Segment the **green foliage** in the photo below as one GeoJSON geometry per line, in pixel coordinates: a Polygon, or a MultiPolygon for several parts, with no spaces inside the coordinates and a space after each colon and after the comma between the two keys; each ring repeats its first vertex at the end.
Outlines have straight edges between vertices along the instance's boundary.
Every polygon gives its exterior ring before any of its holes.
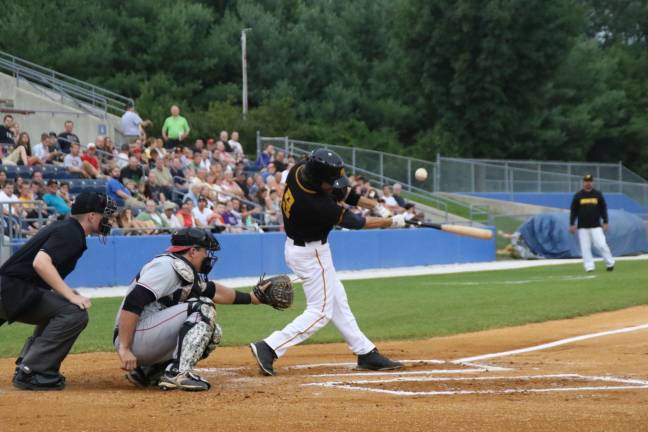
{"type": "Polygon", "coordinates": [[[239,129],[248,149],[253,149],[256,129],[267,135],[289,135],[297,138],[374,148],[431,159],[439,152],[452,156],[619,161],[648,177],[648,80],[648,3],[635,0],[276,0],[260,2],[255,0],[37,0],[18,2],[0,0],[4,18],[0,49],[135,98],[141,114],[154,120],[156,135],[172,103],[178,103],[191,124],[194,137],[211,136],[221,129],[239,129]],[[241,30],[247,28],[250,115],[244,120],[241,115],[241,30]]]}

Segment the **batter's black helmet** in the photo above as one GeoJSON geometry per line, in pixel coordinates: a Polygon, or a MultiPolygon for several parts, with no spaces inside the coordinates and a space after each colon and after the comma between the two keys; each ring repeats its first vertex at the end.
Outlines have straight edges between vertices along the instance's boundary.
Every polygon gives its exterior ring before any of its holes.
{"type": "Polygon", "coordinates": [[[303,170],[303,175],[311,185],[320,185],[322,181],[333,185],[339,179],[345,175],[344,170],[344,163],[341,157],[334,152],[323,147],[312,152],[309,156],[303,170]]]}

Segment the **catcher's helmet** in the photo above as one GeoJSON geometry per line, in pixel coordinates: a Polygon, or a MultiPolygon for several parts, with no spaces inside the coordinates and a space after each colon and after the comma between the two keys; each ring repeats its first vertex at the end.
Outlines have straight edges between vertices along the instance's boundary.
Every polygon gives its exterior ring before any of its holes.
{"type": "Polygon", "coordinates": [[[185,228],[179,230],[172,234],[171,239],[171,245],[166,251],[174,253],[183,252],[193,247],[202,247],[206,248],[208,252],[208,256],[202,263],[199,273],[208,274],[217,260],[215,253],[220,250],[220,244],[210,231],[196,228],[185,228]]]}
{"type": "Polygon", "coordinates": [[[336,181],[344,176],[344,163],[341,157],[334,152],[323,147],[312,152],[309,156],[303,170],[303,174],[309,184],[319,186],[323,181],[334,186],[336,181]]]}

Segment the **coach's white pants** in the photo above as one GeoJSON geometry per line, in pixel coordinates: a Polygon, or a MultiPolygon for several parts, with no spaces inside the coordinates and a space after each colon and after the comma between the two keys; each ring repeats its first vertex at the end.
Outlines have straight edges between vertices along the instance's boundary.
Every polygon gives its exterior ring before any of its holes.
{"type": "Polygon", "coordinates": [[[606,264],[606,267],[610,267],[614,266],[615,262],[606,241],[603,229],[599,227],[594,228],[578,228],[578,234],[585,270],[588,271],[594,270],[595,267],[591,249],[593,245],[599,252],[602,256],[606,264]]]}
{"type": "Polygon", "coordinates": [[[372,350],[375,346],[361,331],[349,306],[345,290],[337,276],[333,265],[331,252],[328,243],[322,245],[320,241],[307,243],[305,247],[295,246],[291,239],[287,238],[285,246],[285,255],[286,263],[297,276],[302,279],[304,291],[307,303],[306,310],[283,329],[272,333],[265,341],[275,352],[278,357],[283,356],[289,347],[296,345],[307,339],[330,321],[334,324],[352,351],[357,355],[365,354],[372,350]]]}

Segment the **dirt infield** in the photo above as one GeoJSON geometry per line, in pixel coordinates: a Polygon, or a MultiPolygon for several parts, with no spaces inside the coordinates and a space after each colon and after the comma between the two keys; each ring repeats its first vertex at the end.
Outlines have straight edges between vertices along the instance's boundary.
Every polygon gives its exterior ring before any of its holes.
{"type": "Polygon", "coordinates": [[[213,385],[211,392],[195,394],[136,389],[124,380],[115,353],[73,355],[67,359],[62,368],[70,384],[64,392],[33,393],[14,390],[10,385],[13,363],[11,359],[0,359],[0,431],[32,430],[55,431],[197,430],[204,431],[386,431],[474,430],[487,431],[633,431],[648,430],[648,328],[639,328],[623,333],[598,336],[544,349],[465,362],[455,360],[540,345],[561,339],[624,328],[648,323],[648,306],[574,319],[425,340],[379,343],[381,350],[392,357],[408,361],[402,373],[368,373],[352,369],[354,359],[343,344],[299,346],[293,349],[276,364],[277,377],[261,377],[247,348],[219,348],[212,357],[200,364],[201,372],[213,385]]]}

